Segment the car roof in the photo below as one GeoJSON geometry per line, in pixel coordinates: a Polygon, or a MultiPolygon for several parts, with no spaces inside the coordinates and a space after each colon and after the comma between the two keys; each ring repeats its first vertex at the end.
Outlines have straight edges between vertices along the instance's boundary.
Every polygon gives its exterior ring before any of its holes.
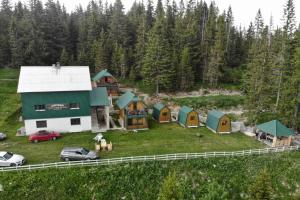
{"type": "Polygon", "coordinates": [[[64,150],[62,151],[72,151],[81,150],[84,148],[82,147],[66,147],[62,149],[64,150]]]}
{"type": "Polygon", "coordinates": [[[7,152],[3,151],[0,151],[0,156],[4,156],[7,152]]]}

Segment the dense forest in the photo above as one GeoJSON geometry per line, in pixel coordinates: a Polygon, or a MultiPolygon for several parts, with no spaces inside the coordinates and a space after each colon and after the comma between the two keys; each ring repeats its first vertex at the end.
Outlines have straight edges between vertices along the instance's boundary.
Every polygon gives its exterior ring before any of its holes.
{"type": "Polygon", "coordinates": [[[151,0],[144,3],[140,2],[134,2],[130,10],[125,13],[121,0],[117,0],[111,5],[101,0],[90,2],[87,8],[78,7],[74,12],[70,13],[57,1],[49,0],[43,5],[40,0],[30,0],[25,4],[20,2],[14,5],[8,0],[2,0],[0,14],[0,67],[12,67],[17,68],[22,65],[50,65],[58,61],[65,65],[89,65],[93,73],[107,67],[116,77],[137,81],[141,81],[153,88],[155,92],[167,91],[189,90],[196,84],[202,84],[211,87],[216,87],[223,83],[230,84],[239,84],[247,97],[247,108],[250,112],[250,121],[255,123],[261,113],[270,113],[276,116],[292,127],[299,127],[300,92],[300,28],[297,27],[293,0],[288,0],[283,8],[282,27],[274,27],[271,17],[269,24],[265,22],[259,9],[254,20],[247,28],[234,26],[234,17],[230,7],[225,11],[220,11],[215,3],[208,4],[203,1],[188,0],[185,4],[183,0],[178,3],[167,0],[164,4],[159,0],[155,6],[151,0]]]}

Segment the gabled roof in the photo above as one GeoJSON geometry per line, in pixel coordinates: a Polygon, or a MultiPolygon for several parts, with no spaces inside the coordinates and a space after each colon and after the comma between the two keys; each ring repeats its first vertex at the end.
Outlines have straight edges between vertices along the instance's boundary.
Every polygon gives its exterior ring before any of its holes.
{"type": "Polygon", "coordinates": [[[114,77],[106,70],[108,69],[105,69],[101,71],[95,75],[92,79],[93,81],[97,81],[104,77],[114,77]]]}
{"type": "Polygon", "coordinates": [[[153,108],[154,109],[159,111],[165,107],[165,105],[161,103],[156,103],[153,108]]]}
{"type": "Polygon", "coordinates": [[[211,110],[213,111],[209,111],[208,114],[206,122],[206,126],[216,131],[218,130],[219,121],[225,114],[221,112],[216,110],[211,110]]]}
{"type": "Polygon", "coordinates": [[[153,112],[152,115],[154,119],[159,120],[160,116],[161,113],[160,113],[162,109],[166,107],[164,104],[160,103],[156,103],[153,108],[153,112]]]}
{"type": "Polygon", "coordinates": [[[88,66],[62,66],[58,68],[54,66],[22,66],[20,72],[18,87],[17,93],[42,92],[50,92],[73,91],[88,91],[92,90],[90,78],[90,72],[88,66]]]}
{"type": "Polygon", "coordinates": [[[137,99],[133,93],[129,91],[128,91],[121,96],[119,98],[116,103],[117,105],[120,109],[124,109],[131,101],[136,100],[137,100],[137,99]]]}
{"type": "Polygon", "coordinates": [[[179,123],[183,124],[184,125],[186,124],[187,118],[189,113],[193,111],[193,109],[189,107],[185,106],[181,107],[179,111],[178,118],[179,123]]]}
{"type": "Polygon", "coordinates": [[[92,92],[91,90],[90,93],[90,106],[109,106],[109,101],[106,87],[99,87],[97,88],[93,88],[92,92]]]}
{"type": "Polygon", "coordinates": [[[258,125],[257,128],[258,129],[266,133],[268,133],[276,137],[289,136],[293,135],[294,134],[292,130],[288,128],[279,121],[278,120],[274,120],[269,122],[268,122],[258,125]]]}

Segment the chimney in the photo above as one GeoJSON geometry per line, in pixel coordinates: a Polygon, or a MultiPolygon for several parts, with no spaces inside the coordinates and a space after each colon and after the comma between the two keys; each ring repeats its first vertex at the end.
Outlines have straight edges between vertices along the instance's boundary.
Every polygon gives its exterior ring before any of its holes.
{"type": "Polygon", "coordinates": [[[59,62],[56,62],[56,66],[54,66],[58,69],[60,69],[60,67],[61,67],[59,62]]]}

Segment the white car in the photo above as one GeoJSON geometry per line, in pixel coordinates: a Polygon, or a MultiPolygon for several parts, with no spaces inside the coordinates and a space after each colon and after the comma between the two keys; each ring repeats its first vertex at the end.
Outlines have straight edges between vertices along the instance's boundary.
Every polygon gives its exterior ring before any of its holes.
{"type": "Polygon", "coordinates": [[[18,166],[19,166],[24,164],[26,160],[25,159],[22,155],[14,154],[13,154],[10,152],[0,151],[0,167],[18,166]]]}

